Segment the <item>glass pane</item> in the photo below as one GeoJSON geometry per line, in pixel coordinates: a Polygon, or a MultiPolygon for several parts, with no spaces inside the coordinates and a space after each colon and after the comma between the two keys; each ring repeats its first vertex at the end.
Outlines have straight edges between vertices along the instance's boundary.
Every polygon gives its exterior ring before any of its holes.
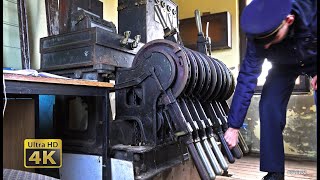
{"type": "Polygon", "coordinates": [[[263,86],[263,85],[265,82],[266,78],[268,74],[268,71],[272,68],[272,64],[266,59],[265,59],[263,64],[262,67],[262,72],[260,76],[258,77],[258,81],[257,86],[263,86]]]}

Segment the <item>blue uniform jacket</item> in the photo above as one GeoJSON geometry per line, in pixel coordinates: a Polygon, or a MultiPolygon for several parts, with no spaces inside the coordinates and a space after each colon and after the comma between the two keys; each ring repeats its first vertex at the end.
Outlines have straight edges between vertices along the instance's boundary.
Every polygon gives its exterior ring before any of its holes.
{"type": "Polygon", "coordinates": [[[304,66],[312,64],[312,70],[309,70],[309,76],[313,76],[316,74],[317,52],[317,0],[293,0],[293,5],[292,12],[295,16],[295,21],[290,27],[287,37],[280,43],[271,45],[270,49],[264,49],[263,46],[255,44],[253,40],[248,37],[246,53],[245,57],[241,65],[239,75],[237,79],[237,84],[230,108],[228,119],[228,126],[234,128],[240,128],[242,125],[256,87],[257,79],[261,75],[263,61],[266,57],[271,62],[273,66],[282,65],[291,65],[304,66]]]}

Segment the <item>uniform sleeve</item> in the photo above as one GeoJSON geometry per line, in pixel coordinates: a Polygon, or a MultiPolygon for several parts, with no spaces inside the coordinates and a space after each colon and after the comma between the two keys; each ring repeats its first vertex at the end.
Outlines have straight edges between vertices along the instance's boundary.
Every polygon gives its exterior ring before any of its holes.
{"type": "Polygon", "coordinates": [[[246,54],[242,64],[240,68],[240,71],[237,79],[237,83],[230,108],[228,116],[228,123],[229,127],[235,128],[239,129],[242,125],[252,98],[255,88],[257,84],[257,78],[260,76],[264,59],[263,52],[263,48],[255,45],[252,41],[248,41],[247,46],[246,54]]]}

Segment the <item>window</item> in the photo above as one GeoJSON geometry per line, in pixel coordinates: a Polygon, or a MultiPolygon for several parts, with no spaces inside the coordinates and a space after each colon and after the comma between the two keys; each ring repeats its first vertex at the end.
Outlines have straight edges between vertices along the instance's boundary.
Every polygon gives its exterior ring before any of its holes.
{"type": "MultiPolygon", "coordinates": [[[[302,75],[298,77],[295,82],[295,86],[293,92],[293,94],[309,93],[310,91],[310,84],[307,76],[302,75]]],[[[263,66],[261,74],[258,78],[257,86],[255,90],[255,91],[256,94],[260,94],[262,90],[262,88],[265,82],[266,78],[268,74],[268,71],[272,68],[272,64],[266,59],[265,58],[263,65],[261,66],[263,66]]]]}

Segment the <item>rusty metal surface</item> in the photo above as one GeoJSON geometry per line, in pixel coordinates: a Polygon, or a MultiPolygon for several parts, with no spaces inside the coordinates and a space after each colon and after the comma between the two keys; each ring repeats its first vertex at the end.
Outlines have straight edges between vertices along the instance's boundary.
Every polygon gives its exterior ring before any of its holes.
{"type": "Polygon", "coordinates": [[[75,13],[79,8],[89,11],[94,14],[95,14],[101,18],[103,18],[103,4],[101,1],[97,0],[64,0],[60,2],[59,3],[59,33],[65,33],[70,32],[72,26],[71,21],[71,14],[75,13]]]}
{"type": "MultiPolygon", "coordinates": [[[[163,28],[155,12],[154,8],[155,4],[160,3],[160,1],[156,0],[118,0],[118,16],[119,22],[118,26],[119,34],[123,34],[126,31],[131,31],[131,36],[141,35],[141,41],[144,43],[157,39],[164,39],[164,33],[163,28]]],[[[161,11],[164,15],[168,26],[170,23],[168,18],[169,16],[174,27],[178,27],[178,7],[173,1],[169,0],[161,0],[166,5],[161,7],[161,11]]]]}
{"type": "MultiPolygon", "coordinates": [[[[142,43],[138,43],[138,47],[134,49],[127,47],[120,46],[120,40],[124,37],[114,33],[97,27],[86,29],[84,30],[51,36],[40,39],[41,67],[41,71],[53,72],[60,75],[73,73],[74,74],[73,78],[82,78],[81,72],[97,72],[99,73],[114,72],[116,67],[131,67],[134,56],[143,45],[142,43]]],[[[129,39],[129,43],[135,40],[129,39]]]]}
{"type": "Polygon", "coordinates": [[[69,31],[77,31],[93,27],[98,27],[111,32],[116,33],[116,27],[112,22],[104,20],[100,17],[98,17],[82,9],[76,11],[70,15],[70,20],[71,26],[69,31]]]}

